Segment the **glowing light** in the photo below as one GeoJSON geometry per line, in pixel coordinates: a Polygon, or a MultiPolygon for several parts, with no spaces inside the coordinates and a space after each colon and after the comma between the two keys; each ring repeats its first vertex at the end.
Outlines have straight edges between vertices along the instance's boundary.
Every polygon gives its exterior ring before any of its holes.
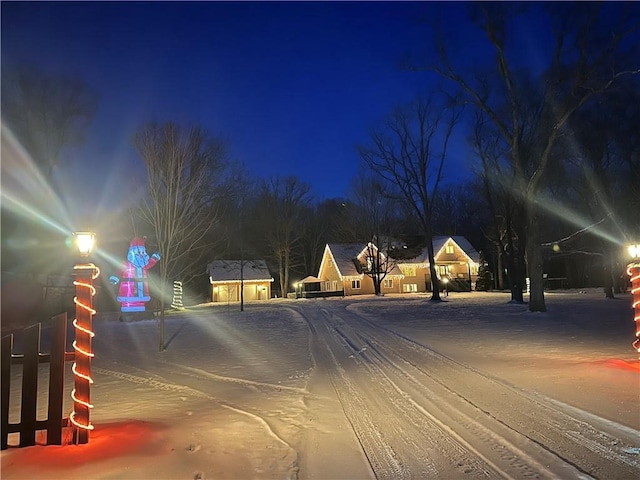
{"type": "Polygon", "coordinates": [[[628,251],[629,255],[632,259],[640,258],[640,244],[632,244],[627,246],[628,251]]]}
{"type": "MultiPolygon", "coordinates": [[[[101,274],[99,268],[90,262],[86,264],[78,264],[73,267],[82,278],[73,282],[76,289],[77,295],[73,298],[76,306],[76,318],[72,321],[76,331],[76,340],[72,343],[75,351],[75,360],[72,366],[72,371],[75,377],[75,388],[71,391],[71,396],[74,402],[74,408],[68,420],[80,431],[91,431],[95,427],[90,423],[89,410],[94,407],[89,401],[90,393],[89,386],[94,383],[90,373],[90,362],[94,355],[91,349],[91,339],[96,335],[92,330],[92,316],[96,314],[96,310],[92,306],[92,298],[97,292],[92,282],[101,274]],[[83,302],[79,297],[85,298],[83,302]]],[[[87,255],[93,245],[93,237],[90,242],[81,244],[85,246],[80,248],[81,242],[77,242],[79,248],[82,255],[87,255]]],[[[85,433],[85,437],[76,436],[78,443],[86,443],[88,439],[85,433]]],[[[77,234],[75,239],[81,238],[77,234]]]]}
{"type": "Polygon", "coordinates": [[[94,383],[93,379],[88,375],[82,373],[77,370],[77,363],[72,364],[72,370],[75,376],[83,379],[87,381],[92,384],[93,383],[94,383]]]}
{"type": "Polygon", "coordinates": [[[171,307],[175,309],[184,309],[183,300],[182,301],[183,292],[182,281],[173,281],[173,296],[172,300],[171,307]]]}
{"type": "Polygon", "coordinates": [[[93,249],[95,241],[95,234],[91,232],[77,232],[73,234],[75,239],[75,244],[81,256],[88,256],[93,249]]]}

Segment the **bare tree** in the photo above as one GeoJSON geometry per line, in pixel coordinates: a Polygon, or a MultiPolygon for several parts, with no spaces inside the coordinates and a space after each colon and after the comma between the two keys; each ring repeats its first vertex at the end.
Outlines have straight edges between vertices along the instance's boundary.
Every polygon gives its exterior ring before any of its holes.
{"type": "Polygon", "coordinates": [[[169,280],[183,279],[185,275],[201,270],[202,254],[212,246],[205,240],[209,231],[215,226],[218,219],[218,200],[224,193],[221,180],[224,169],[224,145],[222,141],[209,137],[202,129],[195,127],[185,129],[173,123],[151,123],[142,127],[134,137],[134,145],[147,167],[148,183],[148,194],[140,208],[140,214],[152,226],[158,248],[162,257],[160,264],[160,333],[159,346],[161,351],[166,348],[164,331],[165,307],[169,280]]]}
{"type": "Polygon", "coordinates": [[[286,296],[289,286],[289,276],[292,269],[297,266],[298,261],[302,264],[302,257],[296,253],[304,236],[304,214],[310,200],[310,186],[292,176],[283,178],[277,177],[263,183],[262,190],[255,213],[261,218],[260,224],[264,226],[263,232],[266,244],[272,259],[278,266],[278,275],[282,297],[286,296]]]}
{"type": "Polygon", "coordinates": [[[357,210],[356,214],[351,220],[357,224],[358,229],[361,233],[359,239],[367,243],[366,267],[362,272],[373,279],[375,295],[382,295],[381,286],[383,281],[396,265],[392,257],[392,251],[395,246],[394,234],[395,216],[395,202],[386,191],[385,186],[379,177],[371,172],[367,172],[357,178],[353,186],[354,193],[357,210]]]}
{"type": "Polygon", "coordinates": [[[523,234],[524,224],[522,199],[509,192],[514,181],[514,171],[504,159],[507,154],[498,132],[482,111],[476,111],[473,133],[471,137],[475,153],[482,163],[476,174],[481,181],[483,195],[492,219],[492,227],[489,236],[497,250],[496,261],[496,278],[499,289],[504,283],[503,272],[503,264],[506,265],[511,301],[520,303],[524,301],[523,295],[525,272],[525,239],[523,234]]]}
{"type": "Polygon", "coordinates": [[[229,184],[233,185],[225,202],[225,214],[222,224],[226,246],[222,251],[233,258],[240,258],[240,311],[244,311],[244,268],[247,263],[255,259],[257,249],[255,240],[256,236],[252,232],[249,210],[254,199],[256,188],[255,181],[244,167],[235,168],[233,176],[229,180],[229,184]]]}
{"type": "Polygon", "coordinates": [[[50,74],[40,69],[30,66],[21,65],[16,67],[2,68],[2,111],[3,123],[7,124],[24,147],[47,180],[51,181],[55,167],[61,164],[64,160],[61,156],[62,149],[80,143],[97,109],[98,95],[82,80],[76,76],[60,74],[50,74]]]}
{"type": "Polygon", "coordinates": [[[406,107],[397,109],[391,116],[383,129],[372,132],[370,147],[359,146],[359,154],[372,171],[394,188],[396,197],[403,202],[410,213],[419,223],[426,240],[430,265],[431,280],[433,285],[432,301],[440,301],[439,289],[435,264],[433,244],[432,215],[433,199],[437,196],[450,138],[454,127],[460,117],[460,110],[453,105],[434,105],[433,97],[427,100],[419,98],[406,107]]]}
{"type": "Polygon", "coordinates": [[[526,221],[526,248],[528,272],[531,282],[529,309],[533,311],[546,311],[544,296],[543,263],[540,234],[540,211],[538,203],[547,183],[551,164],[552,153],[559,139],[565,133],[569,119],[585,104],[608,89],[623,76],[640,72],[636,56],[635,65],[623,66],[619,61],[618,52],[627,46],[624,41],[630,33],[638,30],[638,7],[630,3],[614,11],[605,4],[571,4],[571,8],[562,4],[546,4],[548,22],[553,32],[555,43],[547,58],[548,62],[541,78],[533,79],[534,75],[516,67],[518,51],[509,42],[515,39],[510,29],[515,17],[522,12],[522,5],[491,3],[474,4],[473,18],[495,52],[496,62],[490,74],[467,74],[452,65],[444,42],[440,42],[440,65],[433,69],[460,87],[468,102],[485,112],[500,133],[509,150],[509,157],[514,175],[513,193],[522,199],[526,221]]]}

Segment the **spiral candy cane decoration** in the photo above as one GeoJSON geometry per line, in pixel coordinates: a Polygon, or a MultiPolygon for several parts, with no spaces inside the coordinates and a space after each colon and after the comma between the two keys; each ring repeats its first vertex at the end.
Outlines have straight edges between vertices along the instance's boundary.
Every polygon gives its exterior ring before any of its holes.
{"type": "MultiPolygon", "coordinates": [[[[99,268],[92,263],[75,265],[75,269],[79,278],[72,283],[76,286],[76,296],[74,300],[76,307],[76,317],[73,322],[76,332],[76,338],[73,343],[75,355],[72,371],[75,377],[75,388],[71,391],[71,396],[74,402],[74,408],[69,418],[70,422],[78,429],[87,432],[94,428],[89,419],[89,409],[94,408],[90,401],[89,387],[93,382],[91,375],[91,360],[94,356],[91,346],[91,341],[95,334],[92,330],[92,317],[97,313],[92,304],[92,298],[96,293],[96,289],[92,283],[100,274],[99,268]]],[[[85,432],[84,440],[77,443],[86,443],[88,439],[85,432]]]]}
{"type": "Polygon", "coordinates": [[[633,263],[628,265],[627,272],[630,277],[632,298],[632,307],[634,310],[634,320],[636,327],[636,338],[632,345],[640,355],[640,263],[633,263]]]}

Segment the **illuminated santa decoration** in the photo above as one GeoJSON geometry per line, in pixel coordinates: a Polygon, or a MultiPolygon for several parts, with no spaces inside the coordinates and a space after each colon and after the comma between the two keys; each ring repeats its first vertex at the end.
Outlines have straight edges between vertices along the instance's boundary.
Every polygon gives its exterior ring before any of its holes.
{"type": "Polygon", "coordinates": [[[160,254],[156,252],[149,256],[146,250],[144,238],[135,237],[131,241],[127,255],[127,259],[123,267],[120,277],[114,276],[110,276],[110,283],[115,284],[120,283],[117,300],[121,305],[121,310],[123,313],[134,312],[144,312],[146,303],[150,300],[147,271],[155,265],[160,259],[160,254]]]}

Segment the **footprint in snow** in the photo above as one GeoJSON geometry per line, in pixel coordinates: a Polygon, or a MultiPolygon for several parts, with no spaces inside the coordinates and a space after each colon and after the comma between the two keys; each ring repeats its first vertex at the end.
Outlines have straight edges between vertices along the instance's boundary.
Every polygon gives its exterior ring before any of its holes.
{"type": "Polygon", "coordinates": [[[199,445],[190,444],[185,450],[190,452],[193,453],[197,452],[201,447],[201,445],[197,444],[199,445]]]}

